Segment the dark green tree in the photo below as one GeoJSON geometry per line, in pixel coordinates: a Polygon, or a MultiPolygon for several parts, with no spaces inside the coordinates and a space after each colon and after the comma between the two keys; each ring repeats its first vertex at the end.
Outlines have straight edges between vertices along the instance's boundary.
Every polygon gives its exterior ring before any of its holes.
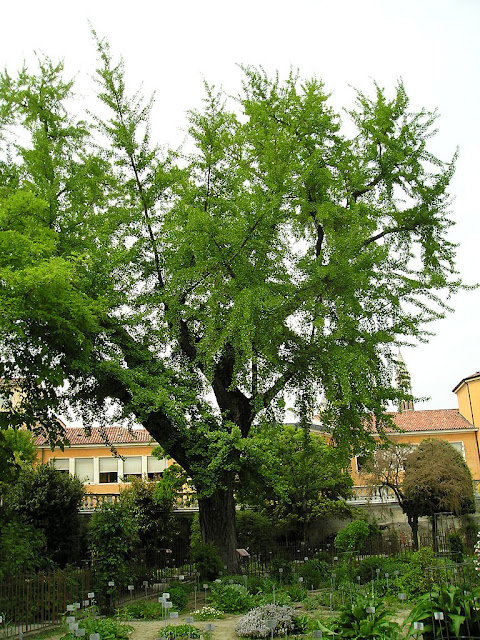
{"type": "Polygon", "coordinates": [[[178,533],[178,525],[174,511],[176,506],[178,494],[187,481],[185,474],[178,465],[172,464],[163,473],[161,479],[157,481],[135,478],[130,479],[130,486],[120,491],[120,502],[129,513],[135,524],[136,532],[136,538],[140,551],[150,557],[156,552],[170,546],[178,533]]]}
{"type": "MultiPolygon", "coordinates": [[[[32,465],[36,459],[37,453],[33,442],[32,433],[24,429],[10,429],[0,429],[0,497],[16,479],[20,472],[22,465],[32,465]]],[[[0,521],[1,519],[1,506],[0,508],[0,521]]]]}
{"type": "Polygon", "coordinates": [[[68,563],[74,563],[80,559],[84,530],[79,512],[79,508],[85,492],[83,484],[78,478],[59,472],[49,465],[39,465],[34,468],[24,465],[16,482],[9,490],[5,499],[7,506],[13,517],[20,518],[40,532],[45,536],[46,542],[45,552],[48,558],[62,566],[68,563]]]}
{"type": "Polygon", "coordinates": [[[436,515],[447,512],[456,515],[471,513],[475,512],[475,503],[471,473],[461,453],[446,441],[430,438],[422,441],[405,459],[405,473],[403,481],[403,490],[409,512],[419,516],[432,516],[432,532],[435,549],[437,545],[436,515]]]}
{"type": "Polygon", "coordinates": [[[96,591],[100,610],[104,613],[113,613],[114,605],[116,596],[124,590],[131,580],[130,563],[133,549],[137,541],[137,524],[131,510],[127,508],[120,500],[112,503],[105,503],[93,513],[89,526],[89,531],[96,591]]]}
{"type": "Polygon", "coordinates": [[[226,96],[207,87],[204,108],[190,113],[188,154],[163,153],[150,139],[150,103],[126,91],[123,63],[113,63],[107,43],[97,40],[100,62],[98,77],[102,114],[82,120],[70,112],[72,84],[62,78],[62,67],[42,58],[36,75],[24,69],[14,78],[6,72],[0,76],[0,131],[3,151],[0,166],[0,379],[22,381],[23,402],[4,418],[12,424],[25,424],[48,431],[54,444],[63,438],[54,416],[66,399],[92,419],[116,405],[120,417],[138,420],[191,477],[198,495],[202,538],[217,544],[228,567],[235,566],[235,479],[240,472],[251,429],[268,411],[280,422],[284,392],[297,394],[304,415],[314,410],[317,397],[323,392],[321,417],[336,442],[347,447],[368,437],[369,419],[381,430],[387,403],[404,393],[392,388],[392,365],[399,342],[425,336],[426,324],[446,311],[445,299],[459,287],[454,265],[454,247],[446,237],[450,224],[448,187],[455,165],[439,161],[427,150],[436,114],[411,111],[404,86],[400,82],[391,98],[376,84],[372,97],[359,92],[347,134],[319,79],[302,80],[293,73],[284,81],[247,67],[241,93],[230,107],[226,96]]]}
{"type": "Polygon", "coordinates": [[[249,473],[245,469],[238,491],[239,498],[260,513],[268,517],[278,530],[298,541],[307,541],[307,529],[314,521],[331,516],[345,517],[352,513],[345,501],[351,494],[352,480],[348,472],[344,471],[350,462],[344,456],[344,452],[328,445],[323,437],[289,426],[270,427],[262,429],[252,437],[252,443],[248,451],[249,461],[249,473]]]}
{"type": "MultiPolygon", "coordinates": [[[[424,439],[417,448],[410,445],[391,443],[379,449],[371,456],[367,466],[371,483],[391,488],[403,512],[406,516],[412,532],[413,547],[418,550],[418,519],[423,516],[433,516],[437,513],[450,512],[456,515],[471,513],[475,511],[472,476],[463,457],[449,442],[437,439],[424,439]]],[[[433,517],[433,539],[436,546],[436,521],[433,517]]]]}

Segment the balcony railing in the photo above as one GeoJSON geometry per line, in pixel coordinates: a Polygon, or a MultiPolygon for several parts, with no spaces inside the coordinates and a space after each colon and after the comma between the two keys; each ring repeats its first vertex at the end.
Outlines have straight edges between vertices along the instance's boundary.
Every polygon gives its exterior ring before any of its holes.
{"type": "MultiPolygon", "coordinates": [[[[348,504],[358,505],[367,504],[392,504],[397,502],[395,495],[392,489],[386,487],[366,485],[356,486],[352,488],[353,495],[351,499],[347,500],[348,504]]],[[[118,494],[98,494],[88,493],[84,498],[80,510],[81,513],[91,513],[98,507],[105,503],[112,503],[118,499],[118,494]]],[[[177,494],[175,512],[187,512],[198,511],[198,504],[192,497],[191,493],[186,492],[177,494]]],[[[475,498],[480,498],[480,480],[473,480],[475,498]]]]}

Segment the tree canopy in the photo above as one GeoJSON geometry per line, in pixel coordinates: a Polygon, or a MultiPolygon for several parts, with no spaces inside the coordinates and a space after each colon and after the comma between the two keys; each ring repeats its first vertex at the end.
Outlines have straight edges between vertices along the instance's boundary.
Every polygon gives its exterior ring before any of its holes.
{"type": "Polygon", "coordinates": [[[318,519],[331,516],[343,517],[351,515],[351,511],[345,501],[351,494],[352,480],[348,472],[344,471],[349,466],[349,460],[344,458],[341,451],[328,445],[322,436],[290,426],[269,425],[253,435],[246,462],[249,472],[242,475],[237,494],[241,501],[269,518],[278,530],[299,540],[306,541],[308,526],[318,519]]]}
{"type": "MultiPolygon", "coordinates": [[[[437,439],[425,439],[417,446],[391,444],[375,451],[367,466],[373,483],[390,487],[394,492],[400,506],[407,517],[412,533],[414,546],[418,549],[418,521],[420,516],[433,516],[437,513],[448,512],[459,515],[475,511],[472,476],[463,457],[449,442],[437,439]]],[[[435,543],[435,520],[433,520],[435,543]]]]}
{"type": "Polygon", "coordinates": [[[198,493],[203,537],[221,545],[225,563],[232,566],[235,556],[233,489],[252,425],[269,415],[281,422],[284,393],[293,393],[304,419],[317,409],[337,445],[349,447],[367,438],[370,419],[381,430],[387,403],[405,393],[393,387],[391,372],[398,343],[425,338],[428,323],[446,311],[445,299],[460,286],[454,266],[455,248],[446,236],[450,225],[448,188],[456,159],[446,163],[432,156],[427,145],[434,132],[435,112],[413,112],[401,81],[391,96],[376,84],[371,95],[356,92],[356,106],[347,113],[348,134],[322,82],[292,73],[284,80],[247,66],[241,91],[234,100],[207,85],[203,108],[190,112],[187,151],[163,150],[151,140],[149,121],[152,103],[126,90],[123,62],[114,63],[107,43],[95,36],[99,56],[98,83],[99,108],[87,114],[74,114],[73,82],[64,79],[62,65],[40,57],[35,73],[25,68],[14,76],[5,71],[0,77],[0,372],[4,386],[21,381],[23,402],[0,415],[3,425],[25,424],[48,431],[53,445],[65,437],[54,415],[66,405],[81,411],[87,423],[113,408],[117,418],[136,419],[190,475],[198,493]]]}

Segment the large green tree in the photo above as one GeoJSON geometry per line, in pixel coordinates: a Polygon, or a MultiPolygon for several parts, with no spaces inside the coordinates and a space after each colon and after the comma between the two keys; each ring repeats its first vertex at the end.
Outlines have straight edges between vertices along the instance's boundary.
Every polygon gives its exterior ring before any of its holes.
{"type": "Polygon", "coordinates": [[[425,111],[412,112],[404,86],[400,82],[391,98],[375,84],[372,97],[359,92],[345,131],[321,80],[302,80],[293,73],[283,81],[254,68],[245,68],[243,87],[236,101],[207,87],[203,108],[190,113],[188,152],[164,152],[150,141],[150,103],[127,93],[122,62],[114,64],[107,44],[98,39],[100,109],[82,121],[72,111],[72,83],[62,79],[62,66],[41,58],[38,72],[3,73],[0,79],[0,122],[3,152],[0,164],[0,379],[22,381],[23,403],[7,411],[10,424],[41,424],[57,443],[63,438],[53,417],[65,399],[94,418],[113,405],[124,418],[134,417],[190,475],[198,493],[203,538],[219,545],[225,564],[235,566],[234,488],[253,424],[270,411],[280,422],[284,393],[296,394],[304,416],[315,410],[316,399],[323,393],[321,413],[336,442],[350,447],[368,437],[368,422],[375,415],[377,429],[383,427],[386,403],[402,393],[391,387],[391,368],[398,342],[424,336],[426,323],[444,313],[444,299],[459,286],[454,268],[454,248],[445,235],[450,225],[447,190],[454,166],[438,160],[427,150],[436,115],[425,111]]]}
{"type": "Polygon", "coordinates": [[[406,516],[412,532],[413,547],[418,550],[418,528],[419,518],[423,516],[432,516],[433,535],[434,545],[436,545],[436,523],[435,514],[449,512],[458,515],[475,512],[475,505],[471,473],[463,457],[449,442],[430,438],[422,441],[418,446],[390,443],[376,450],[367,463],[366,468],[370,474],[370,480],[373,484],[388,487],[393,491],[401,509],[406,516]]]}
{"type": "Polygon", "coordinates": [[[349,465],[349,460],[344,457],[345,451],[329,446],[322,436],[291,426],[264,425],[253,436],[247,455],[247,468],[241,480],[237,495],[243,502],[262,514],[269,517],[278,530],[298,541],[306,541],[309,526],[316,520],[331,516],[344,517],[352,514],[345,501],[351,494],[352,480],[346,469],[349,465]]]}
{"type": "Polygon", "coordinates": [[[79,561],[82,557],[85,532],[79,510],[85,491],[83,483],[77,478],[58,471],[49,465],[39,465],[34,468],[24,464],[16,482],[6,494],[5,500],[7,511],[13,516],[7,520],[21,519],[46,537],[45,554],[49,559],[62,566],[79,561]]]}

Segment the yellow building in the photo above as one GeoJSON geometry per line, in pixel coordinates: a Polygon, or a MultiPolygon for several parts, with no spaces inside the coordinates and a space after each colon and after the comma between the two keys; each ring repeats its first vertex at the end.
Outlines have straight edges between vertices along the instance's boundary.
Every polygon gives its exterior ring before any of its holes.
{"type": "MultiPolygon", "coordinates": [[[[63,450],[57,449],[52,452],[46,439],[38,436],[35,442],[40,462],[53,464],[58,470],[76,475],[85,482],[89,496],[90,508],[95,506],[94,496],[115,496],[126,483],[127,476],[146,477],[152,478],[163,472],[172,461],[165,458],[160,460],[152,455],[152,450],[158,445],[144,429],[129,430],[121,427],[107,427],[102,429],[94,427],[88,437],[81,428],[67,428],[66,433],[70,444],[63,450]],[[116,457],[105,443],[105,436],[121,457],[116,457]]],[[[480,420],[480,371],[463,379],[453,390],[457,395],[459,409],[415,410],[412,403],[402,404],[402,411],[390,413],[398,430],[389,432],[389,437],[394,442],[416,445],[426,438],[438,438],[450,442],[464,457],[474,480],[480,481],[480,454],[477,425],[480,420]]],[[[363,456],[357,456],[351,460],[351,471],[354,484],[359,491],[369,483],[362,471],[363,456]]],[[[314,430],[321,431],[321,425],[315,425],[314,430]]]]}
{"type": "Polygon", "coordinates": [[[161,474],[172,461],[166,458],[160,459],[152,455],[152,450],[158,445],[144,428],[131,430],[120,427],[107,427],[102,429],[93,427],[90,435],[85,435],[83,428],[67,428],[66,433],[69,443],[63,451],[59,449],[51,450],[48,441],[41,436],[36,438],[35,443],[38,450],[38,460],[42,463],[52,463],[59,471],[78,476],[85,484],[88,492],[92,494],[118,494],[128,476],[153,478],[161,474]],[[105,442],[105,438],[117,451],[121,457],[115,456],[105,442]]]}
{"type": "MultiPolygon", "coordinates": [[[[465,378],[454,387],[453,392],[457,394],[458,409],[415,410],[412,403],[402,406],[402,411],[389,413],[399,431],[391,431],[387,434],[393,442],[416,445],[426,438],[438,438],[450,442],[464,457],[474,480],[480,480],[480,451],[478,437],[478,424],[480,420],[480,371],[465,378]]],[[[363,456],[356,456],[352,461],[352,477],[355,485],[360,486],[365,484],[366,480],[362,472],[363,456]]]]}

